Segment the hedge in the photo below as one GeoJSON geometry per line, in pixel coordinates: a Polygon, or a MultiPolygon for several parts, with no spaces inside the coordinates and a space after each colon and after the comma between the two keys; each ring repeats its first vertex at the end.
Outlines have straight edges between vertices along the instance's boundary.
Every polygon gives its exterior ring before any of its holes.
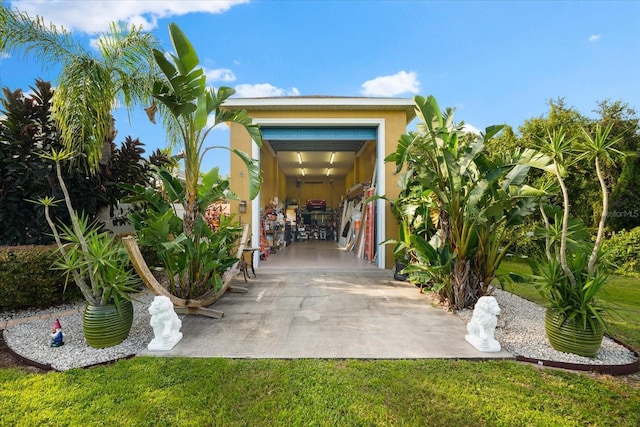
{"type": "Polygon", "coordinates": [[[604,242],[603,247],[605,253],[604,257],[607,262],[614,265],[614,273],[626,276],[640,277],[640,226],[628,231],[622,230],[612,236],[604,242]]]}
{"type": "Polygon", "coordinates": [[[61,272],[50,269],[55,259],[56,245],[41,246],[32,245],[28,246],[0,246],[0,311],[7,311],[28,308],[40,308],[53,306],[80,299],[82,295],[78,288],[71,282],[65,291],[65,279],[61,272]]]}

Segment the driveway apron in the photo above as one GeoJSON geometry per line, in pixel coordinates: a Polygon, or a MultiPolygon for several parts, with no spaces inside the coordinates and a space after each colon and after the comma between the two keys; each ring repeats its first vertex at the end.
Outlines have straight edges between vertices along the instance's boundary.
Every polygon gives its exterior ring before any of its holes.
{"type": "Polygon", "coordinates": [[[247,288],[247,293],[229,292],[212,307],[225,313],[223,318],[215,319],[193,315],[181,316],[183,338],[171,351],[146,351],[141,354],[161,356],[248,358],[358,358],[369,359],[462,358],[466,359],[513,358],[508,352],[481,353],[465,341],[466,323],[456,315],[436,306],[412,284],[394,281],[392,271],[379,269],[364,260],[359,260],[351,253],[337,248],[334,242],[311,241],[296,243],[270,256],[256,269],[257,277],[245,282],[240,275],[234,284],[247,288]]]}

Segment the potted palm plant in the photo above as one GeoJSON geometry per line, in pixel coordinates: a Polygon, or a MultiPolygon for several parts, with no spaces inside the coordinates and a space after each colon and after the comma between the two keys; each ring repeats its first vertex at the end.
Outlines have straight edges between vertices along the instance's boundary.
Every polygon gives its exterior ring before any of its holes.
{"type": "Polygon", "coordinates": [[[42,155],[55,162],[57,179],[64,196],[64,201],[71,219],[71,226],[57,225],[50,216],[49,208],[58,202],[53,198],[49,197],[39,199],[45,210],[45,216],[58,246],[59,258],[53,268],[63,271],[80,289],[87,302],[83,315],[83,333],[88,344],[95,348],[102,348],[120,344],[128,335],[133,321],[133,309],[130,294],[138,289],[139,277],[131,270],[126,250],[120,240],[115,239],[106,232],[100,232],[95,224],[91,224],[84,215],[79,215],[72,206],[69,194],[61,174],[61,162],[72,157],[72,153],[63,151],[58,153],[54,150],[51,155],[42,155]]]}
{"type": "Polygon", "coordinates": [[[597,297],[607,281],[606,271],[600,266],[601,247],[608,213],[608,191],[601,168],[603,163],[611,160],[612,154],[622,154],[613,147],[619,140],[609,140],[610,126],[604,129],[597,125],[594,137],[584,129],[580,153],[573,149],[574,138],[568,138],[563,128],[549,133],[538,147],[552,158],[554,166],[553,174],[560,187],[562,198],[562,207],[541,209],[544,225],[545,257],[532,263],[533,280],[549,303],[545,318],[545,330],[551,346],[557,350],[594,358],[600,348],[606,325],[603,315],[606,309],[597,297]],[[570,216],[570,200],[563,176],[570,161],[578,161],[586,158],[593,162],[602,192],[602,211],[596,236],[593,240],[584,226],[570,216]]]}

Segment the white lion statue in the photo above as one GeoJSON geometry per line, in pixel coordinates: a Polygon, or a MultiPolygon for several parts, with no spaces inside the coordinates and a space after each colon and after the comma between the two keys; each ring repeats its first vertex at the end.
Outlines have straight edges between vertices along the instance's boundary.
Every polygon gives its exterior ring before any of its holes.
{"type": "Polygon", "coordinates": [[[482,296],[477,302],[474,309],[471,320],[467,325],[468,335],[465,336],[466,341],[482,352],[497,352],[501,351],[501,344],[494,338],[494,334],[497,323],[497,316],[500,314],[501,310],[494,296],[482,296]]]}
{"type": "Polygon", "coordinates": [[[164,351],[172,349],[181,339],[183,335],[180,331],[182,323],[175,312],[171,300],[165,296],[156,296],[150,306],[148,310],[151,315],[150,325],[153,329],[154,334],[154,338],[148,345],[148,350],[153,351],[164,351]]]}

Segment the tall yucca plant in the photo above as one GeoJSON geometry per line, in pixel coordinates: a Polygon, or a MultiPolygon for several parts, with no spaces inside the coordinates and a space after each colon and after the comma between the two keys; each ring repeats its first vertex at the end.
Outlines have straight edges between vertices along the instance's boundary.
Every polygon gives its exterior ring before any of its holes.
{"type": "MultiPolygon", "coordinates": [[[[245,110],[228,110],[222,108],[224,102],[236,92],[232,88],[221,87],[217,90],[206,86],[206,77],[203,70],[199,65],[199,59],[192,45],[184,33],[176,24],[172,22],[169,26],[170,36],[175,52],[170,54],[154,49],[153,54],[166,79],[157,81],[153,88],[153,97],[169,111],[168,118],[170,128],[176,130],[179,141],[184,150],[184,167],[185,171],[184,232],[191,237],[198,212],[196,200],[198,182],[200,178],[202,159],[210,147],[204,147],[205,140],[212,129],[222,123],[233,122],[243,125],[255,143],[261,146],[262,139],[259,127],[253,124],[251,118],[245,110]],[[214,120],[209,126],[208,118],[213,114],[214,120]]],[[[248,170],[251,200],[257,196],[261,182],[259,163],[241,150],[231,150],[242,159],[248,170]]]]}
{"type": "Polygon", "coordinates": [[[560,129],[547,132],[546,138],[542,140],[539,146],[540,150],[544,152],[550,156],[553,162],[553,172],[561,190],[563,201],[562,219],[561,226],[562,227],[560,239],[559,258],[560,265],[572,286],[577,286],[575,276],[569,267],[567,257],[567,243],[570,212],[570,201],[568,191],[563,178],[564,172],[567,166],[579,160],[579,157],[573,146],[574,138],[567,136],[562,126],[560,129]]]}
{"type": "Polygon", "coordinates": [[[577,322],[585,328],[589,325],[594,330],[601,326],[606,326],[602,314],[606,309],[597,299],[598,294],[607,282],[607,273],[598,268],[599,260],[608,211],[608,190],[601,168],[604,162],[610,162],[613,156],[623,154],[614,147],[620,140],[609,138],[611,125],[603,129],[597,124],[594,135],[583,128],[581,140],[569,136],[563,128],[548,131],[546,137],[539,140],[539,148],[553,159],[553,175],[560,187],[562,198],[562,206],[554,208],[557,212],[553,222],[543,215],[545,226],[544,235],[547,240],[546,259],[532,262],[533,279],[543,295],[548,299],[550,307],[559,313],[567,321],[577,322]],[[571,199],[565,184],[566,172],[569,165],[585,159],[593,163],[601,187],[602,199],[602,212],[595,241],[584,230],[584,224],[571,218],[571,199]]]}
{"type": "Polygon", "coordinates": [[[156,38],[137,27],[127,27],[121,24],[111,24],[109,31],[97,35],[96,51],[89,50],[76,40],[71,33],[52,24],[47,25],[41,17],[32,18],[27,14],[0,5],[0,51],[33,53],[45,67],[61,65],[61,72],[56,82],[56,88],[52,102],[52,110],[60,135],[67,150],[81,155],[76,160],[84,157],[83,165],[90,171],[96,170],[103,155],[103,142],[115,132],[111,113],[116,104],[129,108],[138,105],[148,105],[156,68],[151,51],[158,43],[156,38]]]}

